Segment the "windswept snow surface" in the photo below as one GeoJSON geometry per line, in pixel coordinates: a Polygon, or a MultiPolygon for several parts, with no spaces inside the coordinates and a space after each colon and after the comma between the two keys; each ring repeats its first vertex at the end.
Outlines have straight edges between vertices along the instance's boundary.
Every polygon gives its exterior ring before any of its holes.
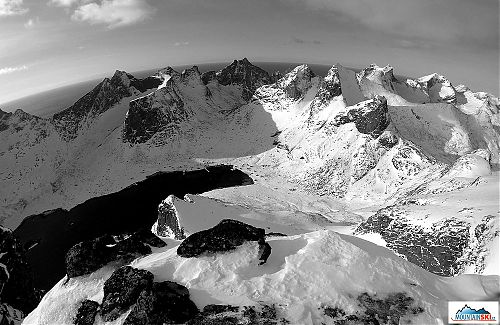
{"type": "MultiPolygon", "coordinates": [[[[392,293],[402,292],[415,299],[415,305],[424,308],[421,314],[404,316],[402,321],[409,320],[414,324],[444,324],[447,320],[447,300],[492,300],[499,296],[498,276],[465,275],[453,278],[444,278],[431,274],[400,258],[388,250],[352,236],[342,235],[330,230],[323,230],[292,236],[267,239],[273,250],[265,265],[258,266],[259,249],[256,243],[247,243],[230,252],[193,258],[181,258],[176,253],[177,246],[155,250],[151,255],[138,259],[131,263],[133,267],[152,271],[156,281],[175,281],[186,286],[189,290],[193,301],[201,308],[208,304],[254,305],[261,304],[276,304],[279,316],[287,319],[293,324],[331,324],[332,320],[322,312],[325,306],[336,307],[352,313],[360,311],[355,297],[364,292],[383,298],[392,293]]],[[[70,324],[76,313],[76,307],[82,299],[91,299],[101,302],[103,295],[103,283],[111,274],[112,268],[106,267],[90,275],[71,279],[65,284],[64,278],[47,293],[37,308],[24,320],[23,324],[70,324]]],[[[110,324],[121,324],[126,316],[121,317],[110,324]]],[[[98,318],[95,324],[106,324],[98,318]]]]}

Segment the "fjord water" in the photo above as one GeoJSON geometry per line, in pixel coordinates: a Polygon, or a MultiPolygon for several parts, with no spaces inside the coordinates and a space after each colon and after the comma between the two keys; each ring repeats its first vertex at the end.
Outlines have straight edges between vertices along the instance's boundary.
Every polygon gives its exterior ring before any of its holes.
{"type": "Polygon", "coordinates": [[[57,209],[27,217],[14,231],[14,235],[18,237],[27,250],[27,259],[34,272],[35,286],[39,289],[48,290],[65,275],[65,255],[69,248],[82,241],[93,239],[106,234],[116,235],[135,232],[142,229],[150,229],[157,217],[158,210],[158,204],[170,194],[181,197],[189,193],[195,194],[226,187],[253,184],[253,180],[243,172],[225,164],[192,171],[159,172],[118,192],[90,199],[83,203],[69,210],[57,209]]]}

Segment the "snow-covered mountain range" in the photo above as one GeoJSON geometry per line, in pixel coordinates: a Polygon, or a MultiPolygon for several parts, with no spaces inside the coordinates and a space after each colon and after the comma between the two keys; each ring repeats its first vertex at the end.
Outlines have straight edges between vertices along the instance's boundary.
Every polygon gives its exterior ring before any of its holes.
{"type": "MultiPolygon", "coordinates": [[[[13,113],[0,111],[0,223],[16,228],[24,216],[56,208],[70,208],[90,198],[115,192],[159,170],[190,170],[217,163],[229,163],[253,177],[254,185],[215,190],[192,199],[167,198],[160,204],[158,219],[152,230],[173,245],[133,262],[131,266],[151,271],[156,280],[176,281],[188,288],[197,307],[218,303],[251,306],[264,300],[266,306],[279,303],[277,296],[284,299],[277,313],[293,323],[339,323],[359,306],[363,287],[373,303],[403,292],[411,297],[417,323],[439,323],[445,313],[444,301],[468,297],[453,288],[481,281],[485,289],[476,299],[490,298],[498,294],[499,183],[500,101],[492,95],[453,85],[444,76],[433,74],[416,79],[396,78],[392,67],[371,65],[357,73],[336,63],[325,76],[318,76],[306,65],[300,65],[288,73],[271,75],[245,59],[235,61],[222,70],[201,73],[196,66],[179,72],[169,67],[141,80],[119,70],[111,79],[106,79],[70,107],[45,120],[19,110],[13,113]],[[175,254],[175,245],[187,236],[214,226],[224,218],[234,219],[287,236],[269,238],[274,254],[262,268],[251,264],[258,249],[248,243],[227,254],[185,260],[175,254]],[[297,286],[282,289],[276,281],[290,277],[297,286]],[[320,282],[328,287],[329,295],[311,291],[320,282]],[[456,276],[467,272],[492,276],[462,276],[445,280],[438,276],[456,276]],[[362,257],[348,260],[356,254],[374,262],[366,267],[362,257]],[[316,265],[310,274],[307,265],[316,265]],[[233,279],[227,283],[216,278],[233,279]],[[395,253],[375,245],[385,246],[395,253]]],[[[76,314],[76,302],[84,298],[102,301],[102,286],[114,269],[108,267],[82,278],[56,284],[25,323],[42,324],[76,314]],[[62,300],[68,301],[66,309],[59,309],[62,300]]]]}

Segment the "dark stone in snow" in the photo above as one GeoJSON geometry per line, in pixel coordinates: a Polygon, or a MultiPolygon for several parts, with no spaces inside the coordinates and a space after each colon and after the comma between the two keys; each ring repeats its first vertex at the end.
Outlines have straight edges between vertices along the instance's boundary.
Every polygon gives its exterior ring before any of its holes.
{"type": "Polygon", "coordinates": [[[122,240],[116,241],[113,236],[107,235],[99,237],[93,240],[81,242],[72,247],[66,254],[66,271],[69,278],[92,273],[103,266],[113,261],[121,261],[125,263],[140,256],[146,255],[151,253],[151,249],[147,244],[158,247],[162,247],[166,244],[149,231],[142,230],[129,236],[122,240]]]}
{"type": "Polygon", "coordinates": [[[381,145],[387,148],[391,148],[397,144],[399,140],[397,136],[392,133],[388,131],[385,131],[379,136],[378,141],[381,145]]]}
{"type": "Polygon", "coordinates": [[[219,224],[212,228],[195,233],[186,238],[179,246],[177,250],[177,255],[184,257],[196,257],[206,253],[213,253],[230,251],[248,241],[258,241],[263,252],[260,258],[264,263],[270,253],[270,246],[266,248],[265,235],[265,230],[261,228],[257,228],[239,221],[228,219],[224,219],[219,224]]]}
{"type": "Polygon", "coordinates": [[[66,254],[66,270],[67,274],[70,278],[92,273],[96,270],[110,262],[112,258],[111,250],[105,245],[110,245],[114,242],[111,236],[103,236],[93,240],[81,242],[72,247],[66,254]]]}
{"type": "Polygon", "coordinates": [[[81,302],[74,320],[74,324],[77,325],[90,325],[94,324],[95,318],[97,314],[99,305],[97,302],[90,300],[85,300],[81,302]]]}
{"type": "Polygon", "coordinates": [[[136,269],[127,265],[114,271],[110,278],[104,283],[104,296],[100,311],[100,314],[103,320],[107,322],[115,320],[135,303],[141,294],[141,291],[152,288],[154,275],[146,270],[136,269]]]}
{"type": "Polygon", "coordinates": [[[125,320],[124,325],[151,325],[174,324],[184,323],[192,318],[198,313],[198,309],[194,303],[189,299],[189,292],[187,288],[174,282],[168,281],[158,283],[153,283],[152,287],[142,291],[134,307],[125,320]]]}

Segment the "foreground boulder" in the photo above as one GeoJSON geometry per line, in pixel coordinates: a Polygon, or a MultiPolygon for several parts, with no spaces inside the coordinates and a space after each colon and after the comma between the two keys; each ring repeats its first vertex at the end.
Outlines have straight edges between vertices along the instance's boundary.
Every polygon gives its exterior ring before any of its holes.
{"type": "Polygon", "coordinates": [[[151,246],[162,247],[166,244],[148,231],[140,231],[131,235],[125,235],[123,239],[117,239],[110,235],[101,236],[93,240],[81,242],[72,247],[66,254],[66,271],[69,278],[89,274],[93,272],[112,261],[120,260],[125,263],[140,256],[146,255],[151,253],[151,246]]]}
{"type": "Polygon", "coordinates": [[[127,317],[124,323],[126,325],[151,325],[174,324],[184,323],[198,314],[198,309],[194,303],[189,297],[189,292],[187,288],[174,282],[168,281],[158,283],[153,283],[151,288],[143,290],[130,314],[127,317]]]}
{"type": "Polygon", "coordinates": [[[260,258],[264,263],[270,254],[271,247],[265,241],[265,229],[254,227],[239,221],[230,219],[224,219],[219,224],[212,228],[192,234],[183,241],[179,246],[177,250],[177,254],[182,257],[196,257],[206,253],[214,253],[230,251],[234,249],[248,241],[258,241],[262,253],[260,258]]]}
{"type": "Polygon", "coordinates": [[[141,294],[142,291],[152,287],[154,275],[150,272],[146,270],[135,269],[129,266],[125,266],[116,270],[104,284],[104,298],[99,312],[103,320],[107,322],[115,320],[132,306],[137,300],[141,294]]]}
{"type": "Polygon", "coordinates": [[[91,325],[94,323],[96,315],[97,315],[99,305],[97,302],[90,300],[84,300],[81,304],[78,309],[77,314],[74,320],[74,324],[77,325],[91,325]]]}
{"type": "Polygon", "coordinates": [[[9,308],[5,307],[4,309],[21,311],[27,313],[36,307],[39,300],[39,296],[34,287],[32,271],[26,260],[24,247],[17,238],[13,235],[11,230],[0,226],[0,303],[8,304],[9,308]]]}

